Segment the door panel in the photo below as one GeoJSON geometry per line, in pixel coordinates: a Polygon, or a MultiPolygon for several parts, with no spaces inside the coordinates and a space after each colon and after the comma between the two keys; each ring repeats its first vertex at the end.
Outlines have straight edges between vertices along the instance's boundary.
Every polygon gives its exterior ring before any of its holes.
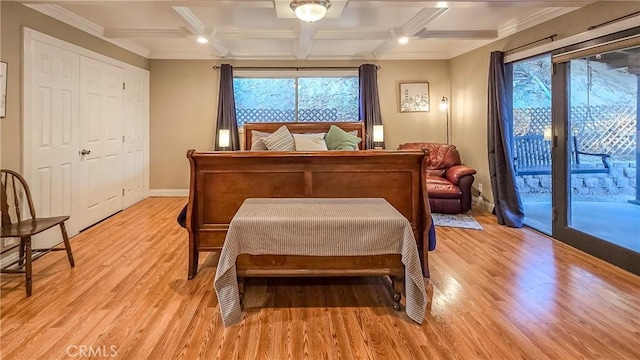
{"type": "MultiPolygon", "coordinates": [[[[27,111],[32,115],[30,133],[25,133],[25,137],[29,136],[31,165],[23,171],[30,186],[38,216],[54,216],[67,215],[72,216],[67,223],[67,229],[70,236],[75,235],[81,228],[77,217],[73,216],[74,197],[71,190],[78,187],[77,179],[73,176],[74,166],[77,157],[79,116],[73,109],[79,106],[79,55],[39,41],[34,41],[32,46],[31,69],[31,84],[25,84],[26,91],[30,91],[32,100],[27,111]]],[[[47,231],[34,238],[34,246],[39,247],[51,246],[62,241],[59,231],[47,231]]]]}
{"type": "Polygon", "coordinates": [[[146,72],[140,71],[125,70],[125,97],[124,106],[125,110],[124,117],[124,148],[125,156],[123,170],[124,168],[124,207],[127,207],[145,198],[145,165],[144,149],[145,145],[144,130],[146,123],[148,108],[147,102],[148,86],[148,78],[146,72]]]}
{"type": "Polygon", "coordinates": [[[122,89],[123,69],[89,58],[81,57],[80,64],[81,79],[80,84],[80,113],[83,120],[80,124],[80,147],[85,154],[80,156],[80,207],[79,211],[85,226],[89,226],[109,216],[122,209],[122,172],[121,167],[122,157],[122,89]]]}
{"type": "Polygon", "coordinates": [[[553,223],[553,237],[597,257],[636,274],[640,274],[639,221],[640,211],[633,198],[637,193],[637,188],[630,189],[626,175],[633,175],[629,169],[636,169],[633,156],[636,149],[626,150],[625,140],[636,140],[628,124],[637,125],[638,76],[629,73],[630,68],[619,64],[631,64],[632,60],[625,62],[627,54],[633,54],[633,49],[625,49],[619,54],[610,54],[611,49],[599,54],[595,46],[593,59],[581,55],[570,59],[564,58],[554,64],[553,122],[555,141],[553,156],[560,161],[554,161],[554,187],[553,202],[558,218],[553,223]],[[606,170],[600,156],[586,156],[577,160],[587,153],[607,153],[611,164],[606,170]],[[581,139],[577,144],[572,141],[574,137],[581,139]],[[589,64],[593,61],[603,64],[589,64]],[[612,57],[616,60],[607,63],[612,57]]]}

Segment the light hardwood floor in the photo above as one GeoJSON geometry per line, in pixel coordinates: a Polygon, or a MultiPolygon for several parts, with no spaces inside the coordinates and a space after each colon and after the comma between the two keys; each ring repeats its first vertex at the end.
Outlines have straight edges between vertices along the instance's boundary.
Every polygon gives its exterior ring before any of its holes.
{"type": "Polygon", "coordinates": [[[51,253],[34,263],[33,297],[25,298],[23,276],[3,274],[1,289],[1,359],[46,359],[79,358],[80,346],[91,347],[93,358],[138,359],[360,359],[574,359],[579,358],[640,359],[640,278],[532,231],[498,226],[491,214],[474,210],[473,214],[484,227],[484,231],[438,228],[438,249],[430,254],[431,279],[425,279],[429,301],[426,318],[422,326],[412,322],[404,312],[395,312],[383,278],[281,279],[250,279],[247,284],[245,320],[239,325],[223,329],[213,285],[217,255],[202,256],[200,271],[194,280],[187,280],[187,232],[176,224],[175,217],[186,202],[185,198],[150,198],[70,239],[77,267],[70,269],[64,252],[51,253]]]}

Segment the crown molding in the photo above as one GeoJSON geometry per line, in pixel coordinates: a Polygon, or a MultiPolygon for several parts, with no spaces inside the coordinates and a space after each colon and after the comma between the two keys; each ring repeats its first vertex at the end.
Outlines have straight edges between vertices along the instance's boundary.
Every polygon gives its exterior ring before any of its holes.
{"type": "Polygon", "coordinates": [[[498,31],[494,30],[446,30],[442,31],[434,30],[427,30],[426,28],[413,35],[422,39],[466,39],[498,39],[498,31]]]}
{"type": "Polygon", "coordinates": [[[579,43],[618,32],[637,27],[640,20],[640,16],[636,16],[631,18],[612,23],[605,26],[590,30],[577,34],[534,47],[505,55],[505,62],[512,62],[552,51],[570,45],[579,43]]]}
{"type": "Polygon", "coordinates": [[[443,59],[452,59],[456,57],[464,54],[471,51],[475,50],[492,43],[496,41],[498,39],[491,39],[489,40],[475,40],[479,42],[477,42],[465,47],[457,47],[454,51],[450,52],[447,53],[445,58],[443,59]]]}
{"type": "Polygon", "coordinates": [[[508,24],[498,29],[498,38],[503,38],[539,24],[543,23],[554,18],[558,17],[578,9],[579,8],[545,8],[525,18],[508,24]]]}
{"type": "Polygon", "coordinates": [[[448,54],[447,58],[451,59],[487,45],[497,40],[511,35],[533,26],[538,25],[552,19],[564,15],[578,8],[545,8],[523,19],[509,24],[498,29],[498,38],[484,41],[473,44],[467,47],[457,48],[448,54]]]}
{"type": "Polygon", "coordinates": [[[448,59],[447,53],[443,52],[395,52],[393,53],[387,53],[379,57],[376,57],[377,60],[444,60],[448,59]]]}
{"type": "Polygon", "coordinates": [[[111,39],[104,36],[104,29],[100,26],[81,17],[55,4],[23,4],[32,9],[69,25],[96,37],[143,57],[149,58],[150,52],[149,50],[128,40],[122,39],[111,39]]]}
{"type": "MultiPolygon", "coordinates": [[[[414,53],[388,53],[380,57],[376,57],[370,53],[365,53],[353,55],[346,55],[342,56],[338,55],[330,56],[309,56],[304,60],[315,61],[334,61],[357,60],[444,60],[448,59],[448,54],[444,52],[418,52],[414,53]]],[[[222,60],[222,58],[217,57],[207,51],[193,52],[187,52],[181,51],[179,52],[155,52],[151,53],[150,59],[157,60],[222,60]]],[[[279,61],[300,60],[293,54],[260,55],[234,54],[233,60],[243,61],[250,60],[259,60],[264,61],[275,60],[279,61]]]]}

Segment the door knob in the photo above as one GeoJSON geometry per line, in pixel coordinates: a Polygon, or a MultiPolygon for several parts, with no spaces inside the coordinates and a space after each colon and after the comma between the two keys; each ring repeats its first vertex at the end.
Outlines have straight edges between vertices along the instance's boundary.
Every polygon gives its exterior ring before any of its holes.
{"type": "Polygon", "coordinates": [[[80,153],[80,155],[87,155],[91,153],[91,151],[89,150],[83,149],[80,153]]]}

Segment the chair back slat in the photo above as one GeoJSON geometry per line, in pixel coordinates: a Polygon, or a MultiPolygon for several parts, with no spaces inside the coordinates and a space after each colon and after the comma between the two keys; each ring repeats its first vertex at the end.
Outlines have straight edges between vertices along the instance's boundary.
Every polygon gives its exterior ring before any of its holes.
{"type": "Polygon", "coordinates": [[[1,197],[0,204],[2,215],[2,227],[9,226],[12,224],[14,219],[17,224],[23,220],[23,216],[22,209],[26,205],[32,220],[36,219],[35,210],[29,188],[24,178],[14,171],[5,169],[0,169],[1,191],[1,197]],[[11,203],[8,198],[9,195],[13,198],[11,203]]]}
{"type": "Polygon", "coordinates": [[[8,174],[3,172],[4,173],[0,173],[0,179],[1,187],[0,200],[1,220],[1,224],[3,228],[12,224],[9,212],[9,208],[7,196],[7,184],[8,174]]]}
{"type": "Polygon", "coordinates": [[[20,202],[20,197],[18,196],[17,189],[15,182],[15,176],[11,176],[12,182],[13,193],[15,210],[17,219],[17,222],[21,222],[22,220],[20,208],[21,207],[20,202]]]}

